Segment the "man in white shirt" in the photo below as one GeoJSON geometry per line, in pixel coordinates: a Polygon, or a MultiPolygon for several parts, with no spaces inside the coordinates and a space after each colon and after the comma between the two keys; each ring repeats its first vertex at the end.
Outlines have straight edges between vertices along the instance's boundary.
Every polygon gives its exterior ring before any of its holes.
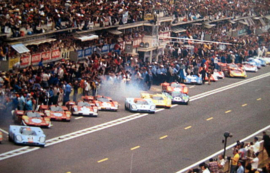
{"type": "Polygon", "coordinates": [[[201,168],[202,172],[203,173],[210,173],[209,169],[207,167],[206,163],[202,163],[198,166],[201,168]]]}
{"type": "Polygon", "coordinates": [[[251,163],[251,167],[252,171],[254,171],[258,169],[259,159],[258,157],[259,153],[256,153],[255,156],[256,157],[252,159],[250,163],[251,163]]]}
{"type": "Polygon", "coordinates": [[[260,147],[260,142],[258,141],[258,137],[254,137],[254,149],[253,150],[255,154],[259,153],[260,147]]]}

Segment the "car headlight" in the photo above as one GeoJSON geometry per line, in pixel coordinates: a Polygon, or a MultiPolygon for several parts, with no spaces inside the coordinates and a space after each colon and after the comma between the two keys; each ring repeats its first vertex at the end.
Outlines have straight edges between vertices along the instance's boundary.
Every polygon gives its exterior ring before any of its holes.
{"type": "Polygon", "coordinates": [[[134,103],[132,106],[132,109],[137,109],[136,105],[134,103]]]}
{"type": "Polygon", "coordinates": [[[70,117],[70,113],[68,112],[66,112],[66,116],[69,117],[70,117]]]}
{"type": "Polygon", "coordinates": [[[42,143],[46,142],[45,141],[45,136],[44,138],[43,136],[39,138],[39,142],[42,143]]]}
{"type": "Polygon", "coordinates": [[[155,109],[155,105],[153,105],[149,108],[152,110],[155,109]]]}
{"type": "Polygon", "coordinates": [[[19,135],[17,135],[16,138],[16,140],[20,142],[21,140],[22,142],[22,137],[19,135]]]}

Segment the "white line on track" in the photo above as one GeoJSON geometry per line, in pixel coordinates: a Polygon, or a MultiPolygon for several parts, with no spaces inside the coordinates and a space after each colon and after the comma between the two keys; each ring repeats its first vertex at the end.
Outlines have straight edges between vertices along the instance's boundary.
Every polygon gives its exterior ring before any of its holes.
{"type": "MultiPolygon", "coordinates": [[[[180,173],[187,172],[188,170],[197,166],[201,163],[208,161],[209,159],[214,157],[222,153],[223,153],[224,149],[221,149],[221,150],[201,160],[183,169],[176,172],[176,173],[180,173]]],[[[257,135],[270,128],[270,125],[267,126],[252,134],[241,140],[239,141],[242,142],[243,142],[257,135]]],[[[226,150],[233,148],[235,145],[235,143],[231,145],[226,148],[226,150]]]]}
{"type": "MultiPolygon", "coordinates": [[[[114,120],[98,125],[84,129],[77,131],[64,135],[50,139],[46,141],[46,146],[50,146],[59,143],[76,138],[82,136],[98,131],[111,127],[131,121],[140,118],[141,118],[146,116],[150,114],[141,114],[138,113],[127,116],[114,120]]],[[[238,82],[213,90],[193,96],[191,97],[190,101],[194,101],[214,94],[245,84],[251,82],[270,76],[270,72],[248,79],[246,79],[243,81],[238,82]]],[[[16,156],[33,151],[34,151],[41,148],[38,147],[21,147],[21,148],[3,153],[0,154],[0,160],[2,160],[16,156]]],[[[166,109],[159,109],[155,111],[157,112],[162,111],[166,109]]]]}
{"type": "Polygon", "coordinates": [[[8,132],[0,128],[0,132],[1,131],[6,134],[8,134],[8,132]]]}
{"type": "Polygon", "coordinates": [[[78,119],[84,118],[82,117],[76,117],[75,119],[77,120],[78,119]]]}

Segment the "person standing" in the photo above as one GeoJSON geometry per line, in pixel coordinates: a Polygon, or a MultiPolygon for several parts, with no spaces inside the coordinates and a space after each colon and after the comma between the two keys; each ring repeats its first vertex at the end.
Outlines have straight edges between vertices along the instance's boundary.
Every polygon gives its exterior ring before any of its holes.
{"type": "Polygon", "coordinates": [[[226,162],[223,155],[219,155],[218,158],[218,163],[219,173],[223,173],[224,171],[224,167],[226,162]]]}
{"type": "Polygon", "coordinates": [[[259,153],[260,147],[260,143],[258,139],[258,137],[254,137],[254,149],[253,150],[255,154],[259,153]]]}
{"type": "Polygon", "coordinates": [[[240,156],[238,152],[238,149],[235,149],[234,151],[234,155],[231,161],[231,167],[230,172],[232,173],[236,173],[237,170],[237,166],[240,156]]]}
{"type": "Polygon", "coordinates": [[[218,162],[213,160],[212,157],[210,160],[209,158],[209,162],[208,166],[211,173],[219,173],[218,162]]]}
{"type": "Polygon", "coordinates": [[[65,105],[65,103],[69,101],[69,97],[72,90],[71,84],[66,82],[65,81],[66,86],[65,84],[64,92],[64,96],[63,105],[65,105]]]}
{"type": "Polygon", "coordinates": [[[210,173],[209,169],[207,167],[206,163],[202,163],[198,166],[201,168],[202,172],[203,173],[210,173]]]}
{"type": "Polygon", "coordinates": [[[237,173],[245,173],[242,161],[240,161],[239,160],[238,165],[237,173]]]}
{"type": "Polygon", "coordinates": [[[264,139],[263,149],[265,149],[268,155],[268,158],[270,158],[270,139],[269,134],[268,136],[264,130],[263,135],[263,141],[264,139]]]}
{"type": "Polygon", "coordinates": [[[206,69],[204,65],[203,67],[200,68],[202,68],[200,72],[202,79],[203,85],[205,83],[206,71],[206,69]]]}
{"type": "Polygon", "coordinates": [[[77,98],[78,90],[80,86],[80,85],[77,79],[74,83],[73,87],[74,91],[73,96],[73,101],[76,102],[77,98]]]}

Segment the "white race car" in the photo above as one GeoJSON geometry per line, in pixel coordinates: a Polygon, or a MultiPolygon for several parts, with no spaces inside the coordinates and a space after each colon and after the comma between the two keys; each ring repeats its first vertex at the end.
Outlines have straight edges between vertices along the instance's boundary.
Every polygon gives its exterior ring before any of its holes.
{"type": "Polygon", "coordinates": [[[247,62],[243,62],[242,69],[248,72],[257,72],[258,70],[257,66],[247,62]]]}
{"type": "Polygon", "coordinates": [[[144,112],[155,113],[156,106],[151,99],[135,98],[126,98],[125,105],[125,109],[133,112],[144,112]]]}

